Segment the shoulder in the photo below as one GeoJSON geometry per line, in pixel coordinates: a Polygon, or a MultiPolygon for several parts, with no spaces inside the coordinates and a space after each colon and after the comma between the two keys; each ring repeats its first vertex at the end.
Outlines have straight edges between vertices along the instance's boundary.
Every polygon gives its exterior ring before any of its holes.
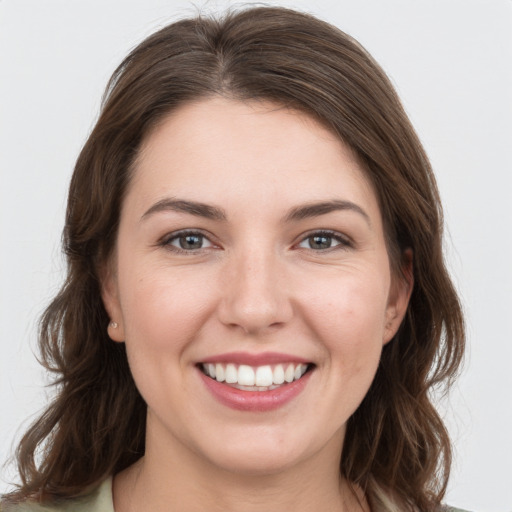
{"type": "Polygon", "coordinates": [[[0,504],[0,512],[114,512],[112,496],[112,479],[108,478],[92,492],[82,497],[53,504],[48,504],[44,505],[32,501],[28,501],[17,504],[0,504]]]}

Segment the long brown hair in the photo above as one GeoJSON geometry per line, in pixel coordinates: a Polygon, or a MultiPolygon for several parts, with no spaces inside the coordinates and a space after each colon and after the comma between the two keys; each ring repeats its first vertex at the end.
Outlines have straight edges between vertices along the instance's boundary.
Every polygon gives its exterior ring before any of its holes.
{"type": "Polygon", "coordinates": [[[142,140],[159,121],[184,102],[215,95],[241,100],[268,100],[308,113],[323,123],[356,152],[379,198],[393,271],[398,275],[405,249],[412,248],[415,284],[407,314],[395,338],[384,347],[380,365],[368,394],[348,424],[340,470],[349,481],[362,487],[376,509],[430,511],[438,507],[445,492],[451,459],[449,437],[431,402],[431,390],[452,380],[461,361],[464,345],[464,326],[460,305],[444,264],[442,249],[442,210],[431,166],[390,82],[382,70],[358,43],[333,26],[308,15],[281,8],[261,7],[232,12],[219,19],[203,17],[175,22],[149,37],[128,55],[109,81],[100,117],[78,159],[70,186],[63,243],[68,265],[67,280],[40,320],[40,344],[43,363],[55,376],[56,398],[22,438],[16,454],[22,484],[7,497],[14,502],[35,496],[41,501],[82,495],[109,475],[121,471],[144,455],[146,406],[133,382],[123,345],[110,341],[106,329],[109,320],[100,295],[100,272],[115,247],[121,205],[142,140]]]}

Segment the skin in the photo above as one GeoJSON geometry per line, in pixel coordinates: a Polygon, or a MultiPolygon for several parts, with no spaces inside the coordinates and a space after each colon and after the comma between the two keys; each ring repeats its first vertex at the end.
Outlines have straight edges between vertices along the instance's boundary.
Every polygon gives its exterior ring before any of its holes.
{"type": "Polygon", "coordinates": [[[167,117],[145,140],[122,208],[116,252],[103,281],[103,300],[116,328],[109,326],[111,339],[125,343],[133,377],[148,406],[146,456],[114,478],[115,511],[143,510],[217,510],[238,512],[296,510],[370,510],[361,493],[349,491],[338,470],[347,420],[358,407],[372,383],[383,347],[396,333],[407,307],[413,280],[392,279],[378,202],[360,164],[349,149],[322,126],[305,115],[270,104],[214,98],[184,105],[167,117]],[[197,364],[208,357],[237,350],[255,354],[272,351],[304,358],[315,365],[303,391],[280,409],[263,412],[236,411],[215,400],[202,381],[197,364]],[[204,203],[224,211],[224,220],[153,206],[168,198],[204,203]],[[334,210],[323,214],[290,219],[290,212],[307,204],[334,201],[347,201],[355,207],[334,210]],[[179,230],[192,230],[202,236],[199,249],[180,249],[179,230]],[[313,247],[311,235],[328,230],[323,248],[313,247]]]}

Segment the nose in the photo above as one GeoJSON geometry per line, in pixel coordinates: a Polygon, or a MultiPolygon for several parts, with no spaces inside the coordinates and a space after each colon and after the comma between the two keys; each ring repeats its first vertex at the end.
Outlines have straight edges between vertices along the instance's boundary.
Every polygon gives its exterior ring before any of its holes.
{"type": "Polygon", "coordinates": [[[272,252],[259,249],[245,251],[235,257],[226,266],[221,280],[222,298],[218,309],[220,321],[227,326],[240,329],[247,334],[264,334],[289,322],[293,315],[293,309],[289,294],[289,289],[283,264],[272,252]]]}

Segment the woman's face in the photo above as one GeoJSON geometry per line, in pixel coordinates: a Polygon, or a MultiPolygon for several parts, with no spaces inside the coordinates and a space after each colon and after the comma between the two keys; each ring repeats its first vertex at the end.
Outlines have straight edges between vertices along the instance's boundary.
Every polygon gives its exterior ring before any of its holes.
{"type": "Polygon", "coordinates": [[[268,103],[244,103],[218,98],[191,103],[172,113],[145,141],[122,209],[116,250],[111,272],[104,280],[103,297],[110,316],[120,327],[108,331],[114,340],[126,343],[129,362],[137,386],[148,405],[147,458],[188,457],[211,467],[256,474],[279,471],[318,458],[337,465],[347,422],[368,391],[378,365],[383,345],[393,337],[406,309],[410,285],[392,280],[377,198],[352,152],[317,122],[302,114],[268,103]]]}

